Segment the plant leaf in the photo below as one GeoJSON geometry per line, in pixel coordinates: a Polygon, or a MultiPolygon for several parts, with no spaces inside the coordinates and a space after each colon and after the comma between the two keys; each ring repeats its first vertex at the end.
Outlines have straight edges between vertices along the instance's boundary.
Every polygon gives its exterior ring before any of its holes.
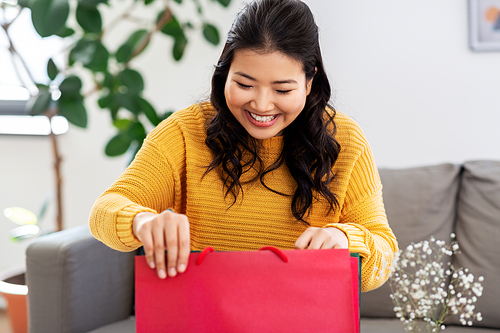
{"type": "Polygon", "coordinates": [[[128,129],[132,124],[133,122],[129,119],[121,118],[123,119],[117,119],[113,121],[113,126],[114,126],[120,131],[124,131],[128,129]]]}
{"type": "Polygon", "coordinates": [[[24,225],[13,229],[9,232],[11,240],[14,241],[18,241],[35,237],[35,236],[40,235],[39,234],[41,230],[39,226],[37,225],[24,225]]]}
{"type": "Polygon", "coordinates": [[[21,207],[9,207],[4,210],[4,216],[7,218],[11,221],[19,225],[35,225],[37,222],[37,218],[35,214],[29,210],[26,209],[21,207]]]}
{"type": "Polygon", "coordinates": [[[141,110],[138,103],[137,97],[138,96],[130,93],[119,93],[114,95],[114,103],[115,103],[120,107],[126,108],[134,114],[137,115],[139,114],[141,110]]]}
{"type": "Polygon", "coordinates": [[[110,94],[103,96],[102,97],[98,99],[98,103],[99,107],[103,109],[105,108],[109,108],[112,106],[113,100],[113,95],[111,92],[110,94]]]}
{"type": "MultiPolygon", "coordinates": [[[[117,50],[116,57],[117,61],[121,63],[129,61],[135,49],[140,43],[148,34],[148,30],[143,29],[135,31],[132,35],[131,34],[125,43],[117,50]]],[[[145,47],[144,49],[140,52],[144,51],[145,47]]]]}
{"type": "MultiPolygon", "coordinates": [[[[173,14],[172,18],[162,27],[161,32],[167,35],[169,35],[175,37],[183,33],[182,27],[180,25],[177,19],[173,14]]],[[[160,18],[163,13],[159,13],[161,14],[157,17],[160,18]]]]}
{"type": "Polygon", "coordinates": [[[141,122],[137,121],[138,122],[133,122],[127,130],[126,133],[133,140],[137,140],[135,141],[142,142],[146,137],[146,132],[144,127],[141,122]]]}
{"type": "Polygon", "coordinates": [[[47,73],[50,79],[50,80],[54,80],[58,74],[59,72],[59,71],[52,58],[51,57],[48,61],[47,66],[47,73]]]}
{"type": "Polygon", "coordinates": [[[31,0],[18,0],[18,5],[24,8],[30,8],[31,5],[33,1],[31,0]]]}
{"type": "Polygon", "coordinates": [[[144,90],[144,82],[142,77],[140,73],[134,70],[128,68],[126,69],[125,69],[119,73],[118,77],[121,83],[126,87],[127,87],[128,91],[136,94],[139,93],[144,90]]]}
{"type": "Polygon", "coordinates": [[[146,100],[140,97],[138,97],[138,99],[139,105],[142,111],[153,125],[156,126],[160,123],[160,120],[155,110],[151,104],[146,100]]]}
{"type": "Polygon", "coordinates": [[[42,204],[42,206],[38,215],[38,219],[41,221],[44,217],[46,213],[47,209],[50,204],[54,199],[54,197],[53,193],[49,193],[51,194],[47,195],[42,204]]]}
{"type": "Polygon", "coordinates": [[[154,0],[145,0],[145,5],[149,5],[149,4],[153,3],[154,0]]]}
{"type": "Polygon", "coordinates": [[[69,57],[69,64],[72,65],[76,62],[80,62],[87,68],[94,72],[106,72],[107,68],[107,64],[109,57],[109,53],[102,43],[96,40],[89,40],[82,37],[75,46],[70,52],[69,57]]]}
{"type": "Polygon", "coordinates": [[[65,24],[69,14],[69,5],[68,0],[34,0],[30,7],[32,15],[32,21],[35,28],[39,35],[43,37],[47,37],[57,33],[65,24]]]}
{"type": "Polygon", "coordinates": [[[107,65],[109,57],[109,53],[107,49],[105,48],[101,42],[97,41],[95,41],[96,48],[92,59],[88,64],[84,66],[94,72],[106,72],[107,70],[107,65]]]}
{"type": "Polygon", "coordinates": [[[102,3],[107,4],[108,2],[108,0],[79,0],[78,3],[81,6],[88,7],[93,8],[91,7],[95,8],[98,4],[102,3]]]}
{"type": "Polygon", "coordinates": [[[47,91],[42,91],[44,92],[40,92],[40,93],[37,97],[30,113],[32,115],[39,115],[44,114],[44,113],[49,107],[51,100],[51,94],[47,91]]]}
{"type": "Polygon", "coordinates": [[[104,76],[104,78],[101,83],[103,87],[107,87],[108,89],[112,90],[113,87],[115,83],[115,79],[113,75],[111,73],[107,72],[106,72],[104,76]]]}
{"type": "Polygon", "coordinates": [[[228,7],[231,1],[232,0],[215,0],[224,7],[228,7]]]}
{"type": "Polygon", "coordinates": [[[78,4],[76,11],[76,18],[79,25],[85,30],[89,32],[97,34],[101,32],[102,28],[102,20],[101,15],[98,9],[94,7],[86,7],[78,4]]]}
{"type": "Polygon", "coordinates": [[[182,57],[188,41],[186,37],[185,37],[183,33],[182,35],[177,37],[175,40],[173,47],[172,52],[174,59],[174,60],[179,61],[182,57]]]}
{"type": "Polygon", "coordinates": [[[82,128],[86,128],[88,121],[87,112],[85,107],[83,103],[83,99],[79,98],[64,98],[64,95],[61,95],[61,97],[58,101],[58,106],[59,114],[65,117],[68,121],[74,125],[82,128]]]}
{"type": "Polygon", "coordinates": [[[105,154],[108,156],[112,157],[121,155],[127,151],[132,141],[131,138],[126,135],[122,133],[120,133],[110,139],[105,148],[105,154]]]}
{"type": "Polygon", "coordinates": [[[132,55],[133,49],[129,44],[126,43],[121,46],[120,46],[115,55],[115,57],[118,63],[122,63],[126,62],[130,59],[132,55]]]}
{"type": "Polygon", "coordinates": [[[72,75],[65,78],[61,83],[59,87],[59,89],[61,92],[61,97],[66,98],[73,98],[77,97],[81,98],[80,91],[82,87],[82,82],[80,78],[76,76],[72,75]]]}
{"type": "Polygon", "coordinates": [[[207,41],[214,45],[218,45],[220,41],[219,33],[216,27],[215,26],[208,23],[205,23],[203,27],[203,35],[207,41]]]}
{"type": "Polygon", "coordinates": [[[54,35],[56,35],[62,38],[68,37],[74,34],[75,32],[74,30],[65,26],[64,26],[54,35]]]}

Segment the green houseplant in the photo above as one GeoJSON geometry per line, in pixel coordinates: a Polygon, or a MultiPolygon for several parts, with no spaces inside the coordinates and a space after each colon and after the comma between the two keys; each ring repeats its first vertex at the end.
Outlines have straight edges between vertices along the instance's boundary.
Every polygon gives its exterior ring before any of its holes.
{"type": "MultiPolygon", "coordinates": [[[[158,112],[143,94],[145,87],[142,73],[132,67],[132,62],[145,51],[153,38],[167,38],[173,40],[172,47],[168,52],[176,62],[184,56],[191,34],[200,33],[209,44],[217,45],[220,41],[218,29],[205,14],[207,6],[217,6],[228,7],[231,0],[0,0],[0,32],[6,36],[9,43],[8,49],[12,57],[20,60],[12,63],[22,83],[37,87],[37,92],[32,94],[28,112],[33,115],[45,115],[50,119],[57,115],[62,115],[73,125],[86,129],[88,121],[87,96],[98,94],[98,107],[108,111],[116,133],[105,146],[105,155],[117,156],[131,150],[133,156],[139,150],[146,135],[146,124],[155,126],[172,112],[158,112]],[[32,24],[40,37],[59,36],[67,47],[61,51],[66,61],[60,63],[51,57],[46,64],[48,82],[36,82],[16,46],[24,41],[11,38],[10,29],[24,10],[30,10],[32,24]],[[122,40],[118,47],[113,46],[106,38],[118,25],[125,22],[132,32],[122,40]],[[197,20],[192,21],[182,21],[177,14],[188,2],[195,7],[197,20]],[[107,22],[105,14],[111,12],[119,14],[107,22]],[[136,16],[138,11],[146,13],[143,17],[136,16]]],[[[63,217],[61,163],[62,159],[58,147],[58,137],[52,131],[50,135],[52,147],[55,177],[56,231],[63,230],[63,217]]]]}
{"type": "MultiPolygon", "coordinates": [[[[220,42],[218,28],[204,15],[206,6],[217,5],[227,7],[231,0],[48,0],[8,0],[0,2],[0,14],[8,10],[18,12],[9,19],[4,15],[1,26],[9,42],[9,50],[12,56],[21,60],[17,65],[17,73],[25,72],[39,91],[31,98],[33,102],[29,107],[31,115],[45,114],[49,119],[56,115],[62,115],[72,124],[86,129],[88,120],[86,98],[93,94],[99,95],[98,106],[108,111],[116,133],[105,146],[105,154],[109,156],[117,156],[131,150],[133,156],[139,150],[146,135],[146,123],[156,126],[159,122],[169,116],[172,112],[158,112],[143,94],[145,87],[142,74],[131,66],[134,59],[144,52],[153,38],[171,38],[173,42],[170,52],[173,59],[180,60],[183,56],[189,41],[190,34],[201,32],[207,42],[216,45],[220,42]],[[48,60],[47,67],[48,82],[35,82],[21,55],[15,46],[23,41],[12,40],[9,29],[25,8],[31,10],[31,18],[34,28],[41,37],[60,36],[68,46],[63,52],[66,60],[61,65],[52,58],[48,60]],[[117,25],[126,21],[132,33],[122,41],[120,47],[114,47],[105,39],[117,25]],[[195,22],[179,20],[176,14],[187,2],[194,4],[198,18],[195,22]],[[120,14],[108,22],[103,19],[103,13],[112,11],[120,14]],[[145,17],[136,17],[135,13],[140,10],[147,13],[145,17]],[[83,91],[84,83],[90,82],[91,87],[83,91]]],[[[51,133],[56,180],[57,230],[62,230],[61,158],[58,147],[57,136],[51,133]]]]}

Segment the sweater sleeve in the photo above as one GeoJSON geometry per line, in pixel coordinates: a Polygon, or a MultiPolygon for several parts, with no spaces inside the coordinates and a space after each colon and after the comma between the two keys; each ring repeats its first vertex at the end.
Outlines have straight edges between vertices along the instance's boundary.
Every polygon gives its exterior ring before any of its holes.
{"type": "Polygon", "coordinates": [[[388,223],[382,196],[382,186],[371,150],[363,134],[359,128],[358,139],[360,149],[354,162],[349,178],[344,203],[338,223],[327,224],[323,227],[334,227],[343,231],[348,239],[350,252],[358,252],[362,260],[362,274],[361,291],[368,291],[379,287],[386,281],[389,275],[389,267],[395,253],[398,249],[397,241],[388,223]]]}
{"type": "Polygon", "coordinates": [[[96,201],[90,213],[89,226],[93,236],[115,250],[123,251],[132,251],[143,245],[132,232],[132,220],[139,212],[149,212],[158,213],[168,208],[176,209],[176,196],[180,196],[180,185],[179,172],[173,163],[164,156],[157,143],[148,137],[144,142],[142,147],[131,164],[124,172],[96,201]]]}

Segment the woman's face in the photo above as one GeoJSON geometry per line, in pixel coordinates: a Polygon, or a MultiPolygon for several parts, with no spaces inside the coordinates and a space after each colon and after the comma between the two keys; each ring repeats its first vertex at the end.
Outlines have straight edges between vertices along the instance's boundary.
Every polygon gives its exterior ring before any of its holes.
{"type": "Polygon", "coordinates": [[[282,134],[283,130],[298,116],[303,109],[312,84],[312,79],[306,81],[306,77],[300,62],[277,51],[265,54],[261,54],[248,49],[236,51],[230,67],[225,86],[225,98],[230,111],[238,121],[253,138],[264,140],[282,134]]]}

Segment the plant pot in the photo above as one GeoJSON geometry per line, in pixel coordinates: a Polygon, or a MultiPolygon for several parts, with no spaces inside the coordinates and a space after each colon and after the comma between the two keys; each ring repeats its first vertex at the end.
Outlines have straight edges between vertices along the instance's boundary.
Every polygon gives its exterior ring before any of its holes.
{"type": "Polygon", "coordinates": [[[25,282],[25,268],[15,268],[0,272],[0,294],[7,300],[7,312],[13,333],[28,333],[27,303],[27,298],[28,288],[25,282]]]}

